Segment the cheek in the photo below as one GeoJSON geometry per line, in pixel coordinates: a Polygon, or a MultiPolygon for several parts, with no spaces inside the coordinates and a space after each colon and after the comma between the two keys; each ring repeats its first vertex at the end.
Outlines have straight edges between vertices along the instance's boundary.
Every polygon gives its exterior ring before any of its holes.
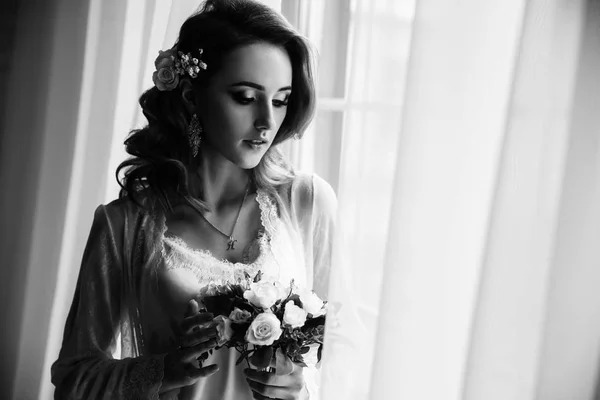
{"type": "Polygon", "coordinates": [[[280,127],[282,123],[286,116],[287,112],[287,108],[285,106],[284,108],[276,109],[275,112],[275,117],[278,129],[280,127]]]}
{"type": "Polygon", "coordinates": [[[213,102],[205,111],[205,115],[204,120],[206,129],[212,132],[218,132],[220,136],[234,136],[242,131],[246,129],[250,116],[247,108],[237,106],[227,101],[213,102]]]}

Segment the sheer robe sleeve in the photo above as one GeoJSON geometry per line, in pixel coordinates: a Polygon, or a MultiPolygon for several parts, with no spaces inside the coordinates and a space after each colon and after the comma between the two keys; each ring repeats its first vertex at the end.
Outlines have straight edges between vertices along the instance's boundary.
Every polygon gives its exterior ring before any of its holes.
{"type": "MultiPolygon", "coordinates": [[[[308,266],[307,279],[311,284],[313,290],[322,300],[329,300],[330,292],[330,277],[332,273],[334,240],[337,208],[337,199],[334,191],[328,183],[316,174],[299,174],[293,189],[294,207],[293,213],[301,229],[304,246],[304,256],[308,266]]],[[[319,396],[319,390],[323,376],[320,363],[316,365],[316,348],[312,348],[310,352],[306,355],[308,367],[304,369],[304,376],[307,389],[311,400],[317,400],[319,396]]],[[[336,334],[327,327],[326,332],[327,337],[336,334]]],[[[324,347],[331,346],[327,342],[324,347]]]]}
{"type": "Polygon", "coordinates": [[[329,292],[329,287],[333,258],[333,250],[337,209],[337,199],[335,193],[330,185],[314,173],[312,181],[312,191],[313,195],[312,204],[312,214],[311,218],[312,234],[313,272],[313,289],[322,299],[327,300],[329,292]]]}
{"type": "Polygon", "coordinates": [[[338,204],[336,196],[330,185],[316,174],[312,177],[313,196],[311,224],[312,228],[313,276],[313,290],[323,299],[328,301],[334,307],[328,314],[322,364],[315,377],[319,390],[310,390],[311,399],[318,399],[314,392],[318,391],[322,399],[339,398],[350,398],[352,380],[360,378],[354,369],[351,374],[350,367],[356,364],[354,355],[357,354],[358,349],[351,331],[365,330],[359,319],[353,293],[354,282],[349,264],[344,259],[345,253],[341,232],[337,231],[338,225],[338,204]]]}
{"type": "Polygon", "coordinates": [[[118,360],[113,358],[116,347],[123,310],[123,285],[125,220],[124,211],[118,207],[101,205],[96,210],[90,234],[85,249],[72,304],[66,321],[62,345],[57,361],[52,365],[51,372],[52,382],[55,386],[55,399],[157,399],[163,375],[163,356],[142,356],[118,360]]]}

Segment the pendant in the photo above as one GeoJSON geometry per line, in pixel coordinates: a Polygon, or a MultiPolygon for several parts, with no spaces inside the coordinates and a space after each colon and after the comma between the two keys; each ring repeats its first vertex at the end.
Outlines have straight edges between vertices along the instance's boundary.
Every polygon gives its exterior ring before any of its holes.
{"type": "Polygon", "coordinates": [[[236,240],[234,240],[232,236],[230,236],[228,241],[228,245],[227,250],[235,250],[234,244],[238,241],[236,240]]]}

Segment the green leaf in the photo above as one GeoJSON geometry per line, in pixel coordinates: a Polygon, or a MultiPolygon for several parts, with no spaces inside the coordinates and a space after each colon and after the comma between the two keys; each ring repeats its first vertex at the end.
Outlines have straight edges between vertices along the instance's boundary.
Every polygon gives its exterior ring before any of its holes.
{"type": "Polygon", "coordinates": [[[245,359],[249,352],[250,351],[246,351],[242,352],[238,359],[237,358],[236,365],[239,365],[245,359]]]}
{"type": "Polygon", "coordinates": [[[312,328],[316,328],[322,325],[323,327],[325,324],[325,316],[318,316],[318,317],[307,319],[302,329],[305,333],[306,332],[310,331],[312,328]]]}
{"type": "Polygon", "coordinates": [[[242,310],[244,310],[252,313],[253,312],[255,311],[254,307],[246,300],[242,298],[233,298],[232,300],[231,298],[232,306],[232,311],[234,306],[242,310]]]}

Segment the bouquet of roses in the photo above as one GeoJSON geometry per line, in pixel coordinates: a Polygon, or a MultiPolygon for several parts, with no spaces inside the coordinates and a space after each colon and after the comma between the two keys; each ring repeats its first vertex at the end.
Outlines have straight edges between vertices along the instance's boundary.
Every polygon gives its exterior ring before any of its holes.
{"type": "Polygon", "coordinates": [[[313,291],[301,290],[292,281],[287,288],[275,280],[264,279],[260,271],[253,279],[247,274],[236,283],[211,283],[202,290],[199,297],[207,311],[214,314],[218,333],[218,347],[233,347],[241,353],[236,364],[245,361],[260,370],[269,370],[274,360],[276,374],[289,374],[293,368],[292,362],[306,367],[311,349],[317,349],[316,362],[320,361],[322,352],[326,314],[328,309],[327,302],[322,300],[313,291]]]}

